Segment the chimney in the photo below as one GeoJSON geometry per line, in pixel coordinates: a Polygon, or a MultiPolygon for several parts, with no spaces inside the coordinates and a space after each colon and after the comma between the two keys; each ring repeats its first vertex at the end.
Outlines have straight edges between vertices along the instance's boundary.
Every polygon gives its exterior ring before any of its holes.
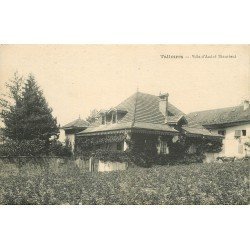
{"type": "Polygon", "coordinates": [[[249,108],[249,100],[244,100],[243,105],[244,110],[250,109],[249,108]]]}
{"type": "Polygon", "coordinates": [[[167,93],[160,93],[159,96],[159,108],[160,112],[164,115],[165,119],[165,123],[167,123],[168,113],[168,98],[169,94],[167,93]]]}

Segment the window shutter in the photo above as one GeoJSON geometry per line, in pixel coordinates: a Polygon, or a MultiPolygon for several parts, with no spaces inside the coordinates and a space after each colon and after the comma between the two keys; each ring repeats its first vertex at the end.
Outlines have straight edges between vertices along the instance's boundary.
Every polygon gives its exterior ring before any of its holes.
{"type": "Polygon", "coordinates": [[[235,137],[240,137],[241,135],[241,130],[235,130],[235,137]]]}

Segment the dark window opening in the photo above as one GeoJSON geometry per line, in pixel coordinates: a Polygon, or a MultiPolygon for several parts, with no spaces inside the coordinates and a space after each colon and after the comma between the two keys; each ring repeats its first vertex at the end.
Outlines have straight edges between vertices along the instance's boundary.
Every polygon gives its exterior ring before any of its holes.
{"type": "Polygon", "coordinates": [[[226,130],[219,130],[218,133],[220,135],[225,136],[226,134],[226,130]]]}
{"type": "Polygon", "coordinates": [[[116,114],[113,114],[112,119],[112,123],[116,123],[116,114]]]}
{"type": "Polygon", "coordinates": [[[102,124],[105,124],[105,116],[103,114],[102,119],[102,124]]]}
{"type": "Polygon", "coordinates": [[[242,136],[246,136],[246,130],[242,130],[242,136]]]}

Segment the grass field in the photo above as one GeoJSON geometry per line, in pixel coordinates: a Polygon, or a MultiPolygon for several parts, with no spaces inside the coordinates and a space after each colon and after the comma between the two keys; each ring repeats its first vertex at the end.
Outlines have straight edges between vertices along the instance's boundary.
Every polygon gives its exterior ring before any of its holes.
{"type": "Polygon", "coordinates": [[[132,168],[125,171],[121,171],[105,173],[96,173],[84,172],[73,166],[65,166],[60,169],[55,170],[38,166],[31,168],[25,166],[20,169],[12,165],[0,165],[0,204],[142,204],[162,204],[166,205],[173,204],[249,204],[249,161],[241,162],[224,163],[183,165],[167,167],[139,168],[132,168]]]}

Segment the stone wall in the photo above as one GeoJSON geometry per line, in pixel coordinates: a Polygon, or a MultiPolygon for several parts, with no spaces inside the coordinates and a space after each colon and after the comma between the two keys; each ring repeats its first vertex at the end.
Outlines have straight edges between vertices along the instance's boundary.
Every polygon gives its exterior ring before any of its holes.
{"type": "Polygon", "coordinates": [[[128,163],[124,162],[125,163],[115,162],[107,162],[99,161],[98,172],[115,171],[122,170],[126,170],[128,167],[128,163]]]}
{"type": "Polygon", "coordinates": [[[78,168],[83,171],[102,172],[109,171],[124,170],[128,168],[128,163],[112,162],[105,162],[98,159],[92,159],[92,169],[90,164],[90,160],[87,160],[79,158],[73,159],[75,158],[44,157],[0,157],[0,167],[8,166],[12,165],[18,168],[38,168],[36,167],[45,168],[49,168],[54,170],[58,170],[61,168],[79,167],[78,168]]]}

